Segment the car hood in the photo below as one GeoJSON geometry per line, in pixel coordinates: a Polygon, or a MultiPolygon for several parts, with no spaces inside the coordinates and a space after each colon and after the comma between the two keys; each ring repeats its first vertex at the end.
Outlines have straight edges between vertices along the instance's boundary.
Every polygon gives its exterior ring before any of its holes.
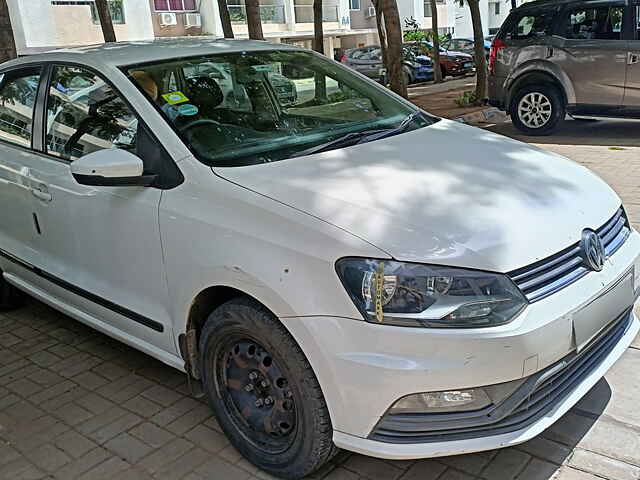
{"type": "Polygon", "coordinates": [[[486,131],[442,119],[431,126],[385,139],[337,150],[265,164],[228,168],[214,168],[215,174],[337,226],[369,242],[398,260],[431,263],[505,272],[530,264],[557,252],[579,241],[583,228],[597,228],[612,216],[620,204],[620,199],[601,179],[587,169],[562,157],[486,131]]]}

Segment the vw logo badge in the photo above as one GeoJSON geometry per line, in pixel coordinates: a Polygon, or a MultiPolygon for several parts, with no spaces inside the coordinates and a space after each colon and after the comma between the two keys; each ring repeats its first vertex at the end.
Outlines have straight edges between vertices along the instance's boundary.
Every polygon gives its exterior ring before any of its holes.
{"type": "Polygon", "coordinates": [[[597,233],[590,229],[583,230],[580,244],[581,250],[581,255],[586,265],[592,270],[597,271],[601,271],[604,265],[606,258],[605,250],[601,239],[597,233]]]}

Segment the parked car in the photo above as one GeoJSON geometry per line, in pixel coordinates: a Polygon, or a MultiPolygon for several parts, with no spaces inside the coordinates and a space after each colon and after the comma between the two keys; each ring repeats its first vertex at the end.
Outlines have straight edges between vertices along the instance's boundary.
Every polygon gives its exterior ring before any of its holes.
{"type": "MultiPolygon", "coordinates": [[[[473,56],[475,59],[475,43],[473,39],[461,38],[456,38],[448,41],[444,43],[443,47],[448,50],[453,50],[466,53],[473,56]]],[[[487,59],[488,59],[492,42],[486,39],[485,38],[483,45],[485,51],[485,55],[487,59]]]]}
{"type": "Polygon", "coordinates": [[[318,469],[341,448],[382,458],[412,459],[507,447],[529,440],[556,421],[602,378],[640,331],[633,307],[640,290],[640,235],[632,229],[618,195],[592,172],[563,158],[489,132],[430,115],[380,85],[319,54],[288,45],[238,40],[173,39],[61,50],[13,60],[0,66],[0,101],[5,115],[26,125],[19,133],[0,122],[0,219],[0,307],[17,307],[23,291],[80,321],[186,373],[190,388],[205,395],[219,424],[235,448],[258,467],[279,478],[298,479],[318,469]],[[291,80],[299,94],[294,104],[275,95],[272,72],[291,80]],[[229,74],[233,96],[225,96],[211,67],[229,74]],[[211,74],[186,78],[196,64],[211,74]]]}
{"type": "MultiPolygon", "coordinates": [[[[475,70],[475,63],[472,55],[467,53],[450,50],[440,47],[440,66],[443,78],[447,76],[462,76],[471,73],[475,70]]],[[[427,55],[432,58],[434,48],[431,42],[425,41],[418,41],[414,42],[407,42],[404,46],[410,46],[416,55],[427,55]]]]}
{"type": "MultiPolygon", "coordinates": [[[[355,49],[347,50],[341,58],[342,63],[371,78],[382,83],[388,83],[388,78],[383,64],[381,48],[378,46],[368,46],[355,49]]],[[[428,81],[433,79],[433,63],[428,56],[414,53],[411,48],[404,48],[403,71],[407,84],[428,81]]]]}
{"type": "Polygon", "coordinates": [[[524,4],[511,12],[494,40],[490,57],[489,102],[510,113],[514,125],[527,135],[546,135],[552,133],[568,113],[574,116],[620,117],[640,119],[640,38],[636,33],[639,6],[612,1],[596,3],[572,0],[542,0],[524,4]]]}

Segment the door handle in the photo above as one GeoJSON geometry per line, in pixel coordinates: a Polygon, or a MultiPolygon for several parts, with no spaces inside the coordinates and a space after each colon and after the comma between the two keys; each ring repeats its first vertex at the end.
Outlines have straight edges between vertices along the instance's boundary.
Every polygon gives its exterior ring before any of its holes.
{"type": "Polygon", "coordinates": [[[640,63],[640,53],[628,52],[628,62],[627,60],[628,65],[631,65],[640,63]]]}
{"type": "Polygon", "coordinates": [[[30,190],[33,196],[42,201],[47,202],[52,202],[52,195],[48,191],[46,185],[41,184],[32,186],[30,190]]]}

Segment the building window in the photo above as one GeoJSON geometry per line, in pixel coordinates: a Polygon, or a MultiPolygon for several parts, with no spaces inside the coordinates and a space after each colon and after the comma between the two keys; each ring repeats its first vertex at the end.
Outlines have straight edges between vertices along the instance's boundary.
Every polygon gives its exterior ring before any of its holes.
{"type": "MultiPolygon", "coordinates": [[[[424,0],[424,17],[432,17],[431,1],[429,0],[424,0]]],[[[446,4],[446,0],[436,0],[436,3],[440,5],[441,4],[446,4]]]]}
{"type": "Polygon", "coordinates": [[[155,11],[197,11],[196,0],[154,0],[154,7],[155,11]]]}
{"type": "MultiPolygon", "coordinates": [[[[123,3],[123,0],[108,0],[107,4],[111,15],[112,23],[117,24],[124,24],[125,22],[123,3]]],[[[92,21],[95,25],[100,23],[99,16],[97,10],[95,6],[95,2],[90,2],[91,10],[92,21]]]]}
{"type": "Polygon", "coordinates": [[[360,10],[361,6],[360,4],[360,0],[349,0],[349,6],[350,10],[360,10]]]}
{"type": "Polygon", "coordinates": [[[498,2],[494,4],[494,11],[495,15],[500,15],[501,10],[500,9],[500,2],[499,4],[498,2]]]}

